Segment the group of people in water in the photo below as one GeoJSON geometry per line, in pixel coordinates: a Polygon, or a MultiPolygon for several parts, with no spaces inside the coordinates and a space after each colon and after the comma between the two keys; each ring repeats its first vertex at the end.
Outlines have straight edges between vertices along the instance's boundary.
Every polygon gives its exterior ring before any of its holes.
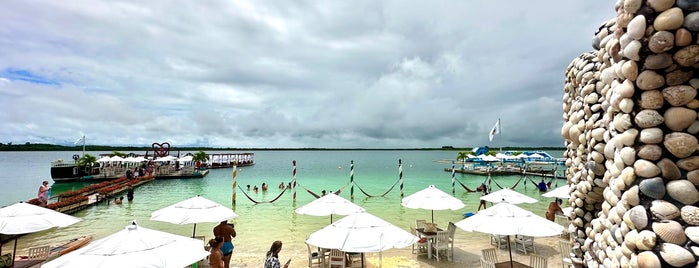
{"type": "MultiPolygon", "coordinates": [[[[129,184],[127,191],[127,198],[128,202],[132,202],[134,198],[134,190],[132,186],[130,185],[129,184]]],[[[114,201],[114,203],[118,205],[123,203],[124,196],[120,196],[119,198],[115,198],[114,201]]]]}
{"type": "MultiPolygon", "coordinates": [[[[246,189],[247,191],[251,191],[251,190],[257,193],[261,190],[263,192],[267,192],[269,185],[263,182],[260,187],[259,189],[257,185],[253,185],[251,189],[251,185],[246,185],[246,189]]],[[[277,187],[281,190],[285,189],[286,188],[291,188],[291,182],[288,183],[288,185],[285,185],[284,182],[280,182],[279,186],[277,187]]]]}

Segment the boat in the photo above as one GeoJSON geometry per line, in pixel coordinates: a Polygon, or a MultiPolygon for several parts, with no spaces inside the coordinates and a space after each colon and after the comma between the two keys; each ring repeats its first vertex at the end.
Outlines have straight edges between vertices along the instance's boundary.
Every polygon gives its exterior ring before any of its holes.
{"type": "Polygon", "coordinates": [[[241,167],[244,166],[251,166],[255,164],[254,159],[254,153],[220,153],[216,154],[207,154],[208,160],[203,163],[199,163],[200,168],[207,168],[211,169],[220,168],[227,168],[235,166],[241,167]]]}
{"type": "Polygon", "coordinates": [[[65,243],[55,246],[50,247],[49,258],[51,258],[64,255],[81,247],[87,244],[92,240],[92,236],[88,235],[82,235],[84,236],[77,237],[65,242],[65,243]]]}
{"type": "Polygon", "coordinates": [[[48,260],[52,260],[82,247],[89,243],[93,237],[89,235],[85,235],[69,240],[62,244],[55,246],[44,246],[29,249],[28,255],[17,255],[14,259],[14,265],[11,267],[34,267],[48,260]]]}
{"type": "MultiPolygon", "coordinates": [[[[204,178],[208,173],[207,166],[200,167],[192,159],[191,153],[179,158],[179,151],[176,156],[170,155],[170,147],[168,143],[154,143],[152,152],[147,150],[142,156],[131,152],[124,158],[111,154],[100,154],[94,166],[87,167],[77,165],[81,155],[73,155],[73,161],[58,160],[51,162],[51,177],[55,183],[62,182],[81,181],[85,182],[113,180],[121,178],[134,178],[137,172],[139,176],[153,176],[157,179],[184,178],[204,178]]],[[[216,167],[228,167],[232,161],[240,162],[239,166],[254,164],[254,156],[251,152],[242,154],[216,154],[219,158],[231,161],[226,162],[217,161],[216,167]],[[226,155],[225,159],[220,157],[226,155]]]]}
{"type": "Polygon", "coordinates": [[[78,160],[80,156],[76,154],[77,155],[73,155],[73,161],[65,161],[61,159],[51,162],[51,166],[50,170],[51,178],[56,182],[72,181],[85,179],[89,179],[100,174],[100,170],[99,167],[84,167],[78,166],[77,160],[78,160]]]}

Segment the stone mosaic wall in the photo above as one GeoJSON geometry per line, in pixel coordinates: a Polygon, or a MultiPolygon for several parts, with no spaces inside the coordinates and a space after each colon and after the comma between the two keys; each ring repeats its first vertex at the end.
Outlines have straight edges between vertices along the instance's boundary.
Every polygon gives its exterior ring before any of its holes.
{"type": "Polygon", "coordinates": [[[699,130],[697,89],[699,85],[696,70],[699,65],[699,0],[620,0],[614,5],[618,16],[602,24],[593,39],[593,52],[586,53],[573,60],[566,72],[563,105],[565,122],[561,132],[565,139],[568,181],[572,185],[570,202],[573,210],[569,227],[576,261],[585,266],[596,267],[697,267],[699,258],[699,159],[697,134],[699,130]]]}

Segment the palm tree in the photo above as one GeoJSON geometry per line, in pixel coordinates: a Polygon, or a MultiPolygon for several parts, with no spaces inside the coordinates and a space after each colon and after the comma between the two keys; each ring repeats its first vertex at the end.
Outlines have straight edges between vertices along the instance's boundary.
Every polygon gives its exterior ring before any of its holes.
{"type": "Polygon", "coordinates": [[[85,154],[80,158],[78,159],[77,164],[78,167],[83,167],[86,171],[87,169],[87,173],[91,175],[92,173],[92,168],[95,164],[97,160],[98,159],[94,156],[89,154],[85,154]]]}
{"type": "Polygon", "coordinates": [[[200,151],[193,155],[193,156],[192,160],[196,163],[196,167],[198,168],[200,167],[202,162],[207,162],[208,160],[208,156],[204,151],[200,151]]]}
{"type": "Polygon", "coordinates": [[[464,166],[465,166],[466,159],[468,159],[468,155],[470,155],[470,152],[459,152],[457,156],[457,161],[461,161],[464,166]]]}
{"type": "Polygon", "coordinates": [[[116,151],[113,151],[112,154],[114,156],[118,156],[122,158],[125,158],[127,155],[124,153],[116,151]]]}

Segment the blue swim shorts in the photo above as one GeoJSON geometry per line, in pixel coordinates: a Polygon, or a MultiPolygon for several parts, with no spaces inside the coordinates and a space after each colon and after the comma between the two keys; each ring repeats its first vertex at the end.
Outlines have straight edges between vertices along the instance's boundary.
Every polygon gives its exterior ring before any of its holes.
{"type": "Polygon", "coordinates": [[[221,248],[221,250],[224,256],[232,254],[234,247],[232,243],[233,242],[224,242],[224,243],[221,248]]]}

